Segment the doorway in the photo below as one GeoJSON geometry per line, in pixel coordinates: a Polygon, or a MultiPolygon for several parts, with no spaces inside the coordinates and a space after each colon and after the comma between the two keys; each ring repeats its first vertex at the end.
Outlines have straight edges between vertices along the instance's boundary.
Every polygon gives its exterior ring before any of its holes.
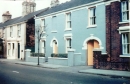
{"type": "Polygon", "coordinates": [[[18,43],[18,60],[20,57],[20,43],[18,43]]]}
{"type": "Polygon", "coordinates": [[[89,40],[87,43],[87,50],[88,48],[87,53],[87,65],[92,66],[93,64],[93,49],[98,48],[99,48],[99,42],[96,40],[89,40]]]}
{"type": "Polygon", "coordinates": [[[53,53],[56,54],[58,53],[58,48],[56,40],[53,40],[53,53]]]}

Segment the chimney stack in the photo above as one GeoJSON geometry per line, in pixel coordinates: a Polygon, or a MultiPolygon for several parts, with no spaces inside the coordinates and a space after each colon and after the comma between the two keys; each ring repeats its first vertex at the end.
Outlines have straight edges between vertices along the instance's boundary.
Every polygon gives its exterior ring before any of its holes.
{"type": "Polygon", "coordinates": [[[36,6],[36,4],[34,0],[25,0],[22,4],[22,15],[24,16],[30,13],[35,12],[36,6]]]}
{"type": "Polygon", "coordinates": [[[7,22],[6,21],[11,19],[12,15],[8,12],[10,11],[6,11],[5,14],[4,12],[2,16],[3,22],[7,22]]]}
{"type": "Polygon", "coordinates": [[[51,0],[51,5],[50,3],[51,7],[57,6],[59,4],[59,0],[51,0]]]}

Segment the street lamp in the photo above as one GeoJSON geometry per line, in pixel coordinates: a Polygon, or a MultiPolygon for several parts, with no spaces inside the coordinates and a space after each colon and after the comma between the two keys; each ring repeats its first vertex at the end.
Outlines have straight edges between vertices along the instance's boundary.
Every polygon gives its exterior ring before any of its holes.
{"type": "MultiPolygon", "coordinates": [[[[47,36],[45,32],[42,32],[47,30],[45,30],[46,26],[44,26],[44,31],[41,26],[37,26],[39,27],[36,29],[36,32],[38,36],[37,39],[38,37],[38,64],[36,65],[39,65],[39,45],[40,41],[44,35],[46,38],[48,35],[47,36]]],[[[45,41],[44,43],[44,47],[45,47],[45,41]]],[[[44,49],[44,50],[45,50],[46,49],[44,49]]]]}
{"type": "Polygon", "coordinates": [[[43,31],[39,34],[40,30],[38,28],[38,66],[39,64],[39,44],[43,31]]]}

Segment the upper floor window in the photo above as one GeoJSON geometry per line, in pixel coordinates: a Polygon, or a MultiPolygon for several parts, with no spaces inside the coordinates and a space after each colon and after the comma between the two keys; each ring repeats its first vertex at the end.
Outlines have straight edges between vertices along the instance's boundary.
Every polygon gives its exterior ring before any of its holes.
{"type": "Polygon", "coordinates": [[[20,37],[21,35],[21,24],[19,24],[18,26],[17,24],[18,30],[17,36],[20,37]]]}
{"type": "Polygon", "coordinates": [[[92,25],[96,25],[96,16],[95,11],[96,13],[96,8],[95,7],[91,7],[90,9],[89,7],[89,25],[91,26],[92,25]]]}
{"type": "Polygon", "coordinates": [[[41,21],[41,25],[42,31],[45,31],[45,19],[42,19],[41,21]]]}
{"type": "Polygon", "coordinates": [[[66,29],[71,29],[71,13],[66,13],[66,29]]]}
{"type": "Polygon", "coordinates": [[[5,38],[5,28],[3,31],[3,38],[5,38]]]}
{"type": "Polygon", "coordinates": [[[57,16],[55,15],[53,16],[52,17],[52,31],[56,31],[57,27],[57,16]]]}
{"type": "Polygon", "coordinates": [[[126,21],[129,20],[129,9],[128,0],[122,0],[121,5],[122,12],[121,10],[122,14],[122,21],[126,21]]]}
{"type": "Polygon", "coordinates": [[[125,54],[130,54],[130,33],[122,33],[122,53],[125,54]]]}
{"type": "Polygon", "coordinates": [[[10,37],[13,37],[13,28],[14,27],[10,26],[10,37]]]}

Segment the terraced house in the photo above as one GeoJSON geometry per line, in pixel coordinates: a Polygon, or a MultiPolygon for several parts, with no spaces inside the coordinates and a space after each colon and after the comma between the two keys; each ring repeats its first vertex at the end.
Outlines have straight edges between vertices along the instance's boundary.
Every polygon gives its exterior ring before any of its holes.
{"type": "MultiPolygon", "coordinates": [[[[68,2],[60,4],[58,0],[52,0],[52,2],[50,8],[44,12],[38,15],[35,19],[35,25],[41,25],[42,31],[44,32],[45,36],[43,35],[42,39],[40,41],[40,53],[45,53],[45,56],[48,57],[48,63],[58,64],[63,65],[69,65],[68,62],[70,57],[65,58],[61,58],[63,54],[65,54],[70,55],[70,51],[71,53],[72,58],[71,62],[75,65],[84,65],[89,66],[93,65],[94,68],[110,69],[125,70],[130,70],[130,58],[129,51],[130,53],[129,44],[129,30],[130,26],[129,15],[130,15],[129,10],[130,4],[129,0],[72,0],[68,2]]],[[[35,51],[38,52],[38,40],[36,37],[35,42],[35,51]]]]}
{"type": "Polygon", "coordinates": [[[25,59],[24,55],[24,51],[26,48],[30,48],[30,49],[34,50],[35,44],[34,38],[35,38],[34,34],[35,32],[34,15],[36,15],[44,11],[46,9],[38,10],[40,11],[35,11],[36,4],[35,2],[25,1],[22,4],[23,9],[22,10],[22,16],[14,18],[11,18],[12,15],[8,11],[2,15],[3,19],[3,21],[0,25],[0,27],[3,31],[2,40],[3,38],[4,52],[3,50],[4,54],[3,57],[9,59],[25,59]]]}
{"type": "MultiPolygon", "coordinates": [[[[96,49],[100,49],[102,50],[102,54],[105,54],[106,52],[106,32],[105,9],[105,5],[103,1],[101,0],[72,0],[68,2],[60,4],[57,3],[60,1],[56,0],[52,0],[51,7],[43,13],[39,14],[35,19],[35,25],[41,25],[43,30],[47,35],[48,36],[43,36],[40,43],[40,53],[44,53],[45,50],[46,55],[48,58],[48,62],[50,63],[64,65],[68,65],[68,58],[62,58],[50,57],[53,56],[54,54],[63,55],[68,54],[69,50],[73,51],[74,53],[74,65],[93,65],[93,50],[96,49]],[[44,31],[44,27],[45,29],[47,31],[44,31]]],[[[36,37],[35,42],[35,51],[38,52],[38,41],[36,37]]]]}

